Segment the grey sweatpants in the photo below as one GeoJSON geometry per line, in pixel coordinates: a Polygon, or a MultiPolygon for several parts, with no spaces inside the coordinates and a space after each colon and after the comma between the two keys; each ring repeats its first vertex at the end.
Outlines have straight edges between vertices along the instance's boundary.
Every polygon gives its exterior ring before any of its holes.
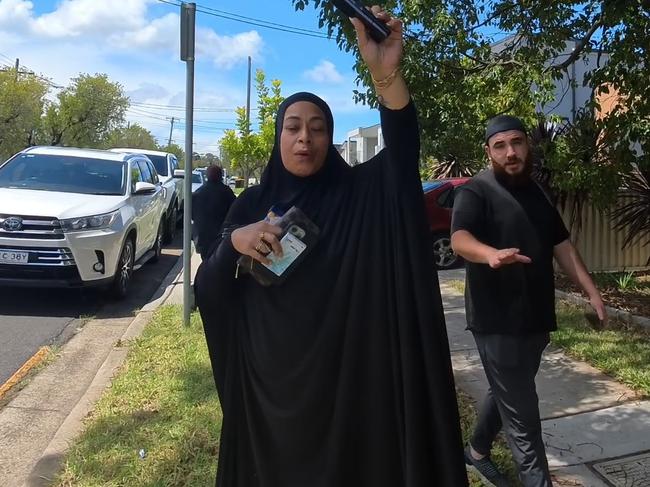
{"type": "Polygon", "coordinates": [[[538,401],[535,383],[535,377],[539,369],[542,353],[549,342],[549,334],[513,335],[483,334],[473,333],[489,385],[489,389],[480,409],[477,424],[470,441],[473,448],[480,454],[489,455],[494,440],[502,427],[519,472],[519,477],[525,487],[552,487],[542,435],[538,401]]]}

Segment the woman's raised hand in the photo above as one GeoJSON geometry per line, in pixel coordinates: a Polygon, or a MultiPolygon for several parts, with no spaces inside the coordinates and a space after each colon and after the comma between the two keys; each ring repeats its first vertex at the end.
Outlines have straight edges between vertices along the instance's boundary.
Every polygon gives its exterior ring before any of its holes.
{"type": "Polygon", "coordinates": [[[374,79],[379,80],[385,79],[398,68],[402,58],[403,47],[402,28],[402,23],[399,19],[391,17],[391,15],[375,4],[370,10],[374,14],[376,18],[385,23],[391,30],[391,34],[383,42],[378,43],[369,36],[364,25],[359,19],[355,18],[350,19],[354,26],[357,34],[357,40],[361,56],[368,67],[374,79]]]}
{"type": "Polygon", "coordinates": [[[379,44],[370,37],[363,23],[355,17],[351,19],[356,31],[359,50],[362,57],[370,72],[379,103],[390,109],[396,110],[404,107],[410,102],[410,96],[407,85],[402,77],[399,69],[403,54],[403,26],[400,20],[392,17],[380,7],[376,5],[370,9],[376,18],[385,23],[391,30],[390,36],[379,44]]]}

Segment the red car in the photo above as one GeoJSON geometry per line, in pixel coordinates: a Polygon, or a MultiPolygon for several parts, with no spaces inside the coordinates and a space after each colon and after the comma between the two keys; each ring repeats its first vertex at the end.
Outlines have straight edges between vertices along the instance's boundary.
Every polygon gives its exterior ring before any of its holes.
{"type": "Polygon", "coordinates": [[[457,267],[462,264],[462,259],[453,252],[450,239],[451,217],[452,208],[457,188],[470,180],[470,178],[460,177],[430,181],[422,183],[424,193],[427,215],[432,236],[435,259],[435,263],[438,269],[449,269],[457,267]]]}

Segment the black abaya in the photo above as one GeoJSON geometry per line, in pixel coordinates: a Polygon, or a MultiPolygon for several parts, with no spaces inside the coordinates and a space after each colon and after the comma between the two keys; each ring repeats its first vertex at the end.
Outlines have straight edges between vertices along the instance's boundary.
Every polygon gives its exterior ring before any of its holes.
{"type": "MultiPolygon", "coordinates": [[[[400,110],[381,109],[382,128],[387,148],[366,163],[350,169],[332,147],[322,171],[308,178],[297,178],[285,171],[279,156],[278,139],[260,186],[247,190],[234,203],[223,228],[232,228],[262,220],[271,204],[296,205],[322,230],[318,244],[281,286],[261,287],[250,275],[235,277],[237,255],[227,234],[196,275],[197,295],[223,412],[223,422],[217,480],[218,487],[432,487],[437,486],[460,487],[467,485],[452,371],[440,295],[431,253],[418,168],[419,138],[415,107],[411,104],[400,110]]],[[[298,100],[314,101],[326,115],[331,136],[333,125],[328,107],[312,95],[298,94],[283,102],[275,129],[279,135],[285,107],[298,100]]]]}

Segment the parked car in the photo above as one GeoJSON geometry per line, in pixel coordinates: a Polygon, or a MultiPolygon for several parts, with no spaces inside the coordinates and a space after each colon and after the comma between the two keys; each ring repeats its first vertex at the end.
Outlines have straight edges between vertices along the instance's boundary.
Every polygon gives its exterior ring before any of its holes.
{"type": "Polygon", "coordinates": [[[436,268],[441,270],[454,268],[462,265],[462,259],[454,253],[451,247],[450,231],[451,225],[451,213],[456,192],[458,187],[468,182],[470,178],[451,178],[424,182],[422,183],[429,225],[432,237],[436,268]]]}
{"type": "Polygon", "coordinates": [[[20,152],[0,165],[0,285],[48,287],[109,286],[117,297],[126,296],[133,271],[149,260],[156,261],[160,258],[164,226],[165,190],[159,180],[153,163],[145,156],[86,149],[51,147],[33,147],[20,152]]]}
{"type": "Polygon", "coordinates": [[[204,172],[196,170],[192,171],[192,193],[193,193],[198,189],[205,183],[206,179],[205,172],[204,172]]]}
{"type": "Polygon", "coordinates": [[[115,148],[110,150],[116,152],[125,153],[142,154],[147,156],[153,163],[156,169],[159,178],[166,191],[165,227],[164,236],[164,242],[170,242],[175,237],[177,226],[182,223],[184,199],[183,172],[179,170],[179,164],[175,155],[171,153],[152,150],[147,150],[132,148],[115,148]]]}

